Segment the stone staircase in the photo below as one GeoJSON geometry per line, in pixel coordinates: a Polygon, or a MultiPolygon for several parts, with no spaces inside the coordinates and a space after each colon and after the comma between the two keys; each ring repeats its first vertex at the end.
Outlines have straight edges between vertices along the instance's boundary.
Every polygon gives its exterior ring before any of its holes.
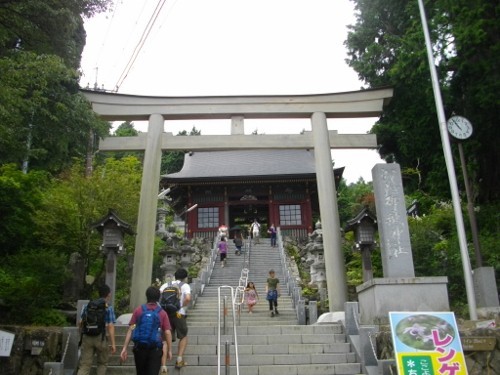
{"type": "MultiPolygon", "coordinates": [[[[220,286],[231,286],[235,288],[238,284],[242,269],[248,268],[248,281],[254,282],[259,296],[259,303],[254,307],[254,314],[248,314],[246,306],[241,304],[241,313],[237,318],[237,325],[284,325],[297,324],[296,312],[293,307],[291,298],[286,292],[286,285],[281,285],[282,294],[278,301],[279,315],[271,319],[269,315],[269,307],[265,292],[266,281],[269,276],[269,270],[275,270],[276,276],[282,283],[284,277],[281,267],[280,255],[278,249],[270,246],[268,239],[261,239],[261,244],[253,245],[250,254],[235,255],[233,249],[228,255],[226,267],[221,268],[219,260],[216,263],[209,284],[204,288],[203,295],[198,298],[195,308],[189,310],[189,320],[190,326],[203,325],[217,325],[218,298],[218,290],[220,286]]],[[[227,296],[228,305],[231,300],[229,296],[229,289],[221,288],[221,296],[227,296]]]]}
{"type": "MultiPolygon", "coordinates": [[[[269,239],[261,239],[261,244],[252,245],[250,257],[246,255],[236,256],[233,250],[228,254],[227,266],[221,269],[219,260],[216,263],[210,281],[193,307],[188,311],[189,340],[184,359],[189,365],[177,371],[173,366],[177,352],[177,343],[172,344],[174,360],[168,363],[169,373],[196,375],[211,375],[226,374],[225,364],[227,359],[230,374],[237,374],[235,350],[233,335],[233,318],[228,287],[220,289],[221,297],[227,296],[228,312],[224,318],[224,309],[221,303],[221,334],[220,373],[218,373],[217,341],[218,337],[218,292],[220,285],[237,287],[243,266],[249,269],[248,280],[254,282],[260,297],[253,314],[248,314],[245,305],[235,311],[238,349],[239,375],[330,375],[337,374],[352,375],[361,373],[361,368],[340,324],[298,325],[291,298],[287,293],[286,285],[281,285],[282,294],[279,299],[279,316],[270,317],[268,303],[265,299],[265,285],[269,270],[274,269],[278,279],[283,280],[279,250],[270,246],[269,239]],[[230,354],[226,359],[225,352],[226,346],[230,348],[230,354]]],[[[129,358],[126,363],[121,363],[118,354],[121,349],[127,326],[116,326],[117,355],[111,356],[107,374],[135,374],[133,355],[129,344],[129,358]]]]}

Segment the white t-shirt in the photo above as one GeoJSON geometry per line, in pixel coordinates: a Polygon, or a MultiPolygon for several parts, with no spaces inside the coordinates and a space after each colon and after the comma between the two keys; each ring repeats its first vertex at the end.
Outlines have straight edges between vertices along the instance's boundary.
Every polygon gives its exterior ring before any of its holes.
{"type": "MultiPolygon", "coordinates": [[[[181,287],[181,308],[179,311],[182,315],[186,315],[187,314],[188,306],[184,306],[184,302],[186,298],[186,295],[190,295],[191,293],[191,288],[189,284],[184,282],[183,283],[181,287]]],[[[171,283],[169,282],[163,284],[160,288],[160,292],[164,292],[162,291],[171,283]]],[[[181,281],[177,280],[171,282],[173,286],[174,285],[177,285],[181,283],[181,281]]]]}

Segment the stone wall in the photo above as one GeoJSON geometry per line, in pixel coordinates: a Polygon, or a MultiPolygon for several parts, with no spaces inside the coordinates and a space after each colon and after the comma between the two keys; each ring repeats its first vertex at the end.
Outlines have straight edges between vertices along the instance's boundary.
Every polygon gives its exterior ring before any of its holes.
{"type": "Polygon", "coordinates": [[[45,362],[61,361],[62,351],[62,327],[28,327],[6,326],[0,326],[0,330],[6,331],[15,334],[15,337],[10,357],[0,357],[0,373],[3,375],[43,375],[43,368],[45,362]]]}
{"type": "Polygon", "coordinates": [[[485,351],[465,352],[466,363],[469,375],[481,375],[485,374],[496,375],[500,375],[500,329],[475,329],[460,332],[461,337],[469,336],[486,337],[496,337],[496,343],[494,351],[485,351]]]}

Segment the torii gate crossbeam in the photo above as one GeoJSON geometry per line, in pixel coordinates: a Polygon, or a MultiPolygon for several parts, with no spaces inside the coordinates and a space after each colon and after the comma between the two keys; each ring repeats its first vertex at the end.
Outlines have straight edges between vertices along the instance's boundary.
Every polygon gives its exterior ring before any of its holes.
{"type": "Polygon", "coordinates": [[[285,138],[290,148],[313,148],[315,154],[317,183],[324,242],[324,254],[330,311],[342,311],[347,298],[347,291],[344,260],[341,245],[341,234],[331,156],[332,145],[346,143],[344,148],[376,147],[376,142],[365,135],[351,135],[344,137],[328,131],[327,118],[379,117],[384,105],[388,103],[393,93],[392,87],[333,94],[276,96],[184,97],[152,97],[116,94],[94,91],[80,90],[92,104],[93,110],[104,119],[111,121],[129,120],[150,121],[147,136],[129,140],[123,138],[107,139],[101,144],[101,150],[145,150],[138,220],[130,303],[131,309],[140,304],[145,290],[151,284],[153,247],[162,149],[210,149],[214,150],[256,148],[265,143],[267,148],[284,148],[285,138]],[[233,126],[244,118],[311,118],[312,134],[273,137],[265,135],[255,136],[231,135],[231,142],[219,136],[219,141],[204,137],[174,137],[164,133],[164,121],[176,119],[233,119],[233,126]],[[237,139],[241,140],[240,144],[233,142],[237,139]],[[205,146],[199,143],[206,139],[205,146]],[[181,146],[181,142],[191,142],[181,146]]]}

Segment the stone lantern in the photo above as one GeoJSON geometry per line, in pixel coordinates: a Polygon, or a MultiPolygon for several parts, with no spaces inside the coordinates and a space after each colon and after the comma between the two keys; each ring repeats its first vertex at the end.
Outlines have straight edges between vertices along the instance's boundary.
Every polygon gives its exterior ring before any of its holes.
{"type": "Polygon", "coordinates": [[[371,213],[367,207],[365,207],[352,219],[347,221],[347,225],[345,228],[345,232],[354,231],[355,239],[354,251],[360,251],[362,256],[363,280],[365,282],[373,279],[373,274],[371,258],[371,252],[375,247],[376,242],[375,239],[375,234],[377,227],[377,222],[375,216],[371,213]]]}
{"type": "Polygon", "coordinates": [[[125,233],[133,235],[134,233],[130,225],[118,217],[112,209],[109,209],[108,214],[98,221],[90,226],[93,229],[97,229],[102,234],[103,240],[100,249],[106,258],[106,274],[105,281],[111,290],[111,303],[114,303],[116,280],[116,256],[124,252],[124,235],[125,233]]]}
{"type": "Polygon", "coordinates": [[[165,281],[172,278],[174,274],[178,267],[178,259],[180,252],[179,248],[179,244],[182,238],[176,232],[176,225],[170,225],[166,230],[165,234],[162,235],[162,239],[165,243],[165,247],[160,250],[160,255],[163,256],[163,262],[160,267],[165,274],[165,281]]]}
{"type": "Polygon", "coordinates": [[[192,266],[193,262],[193,257],[196,251],[196,248],[190,243],[186,243],[180,246],[180,258],[179,262],[180,266],[186,269],[188,269],[191,264],[192,266]]]}
{"type": "Polygon", "coordinates": [[[309,242],[305,245],[306,255],[305,263],[310,266],[311,284],[315,284],[319,290],[326,288],[326,268],[324,256],[323,236],[321,224],[319,221],[315,225],[315,229],[312,234],[309,235],[309,242]]]}

